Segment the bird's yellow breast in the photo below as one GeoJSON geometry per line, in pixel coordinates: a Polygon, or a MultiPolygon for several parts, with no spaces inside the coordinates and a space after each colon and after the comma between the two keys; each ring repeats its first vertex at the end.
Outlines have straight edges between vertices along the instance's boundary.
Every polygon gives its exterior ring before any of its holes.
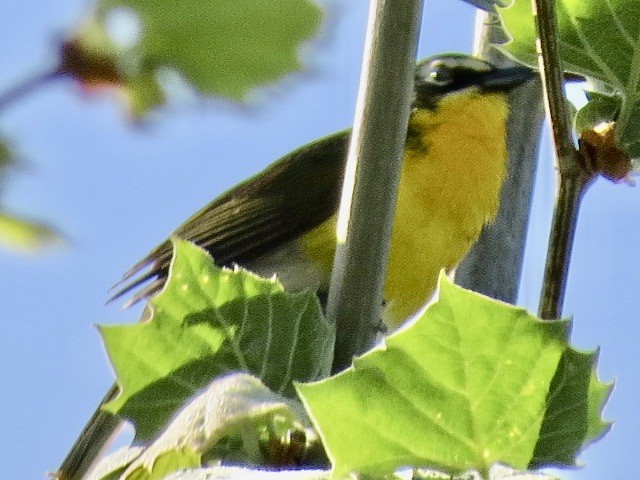
{"type": "MultiPolygon", "coordinates": [[[[400,184],[384,293],[386,302],[384,321],[392,328],[397,326],[426,302],[435,289],[439,272],[442,268],[450,270],[462,259],[479,235],[484,224],[491,221],[497,212],[499,194],[504,177],[506,160],[505,123],[508,111],[504,94],[485,94],[471,90],[444,97],[435,110],[420,109],[412,112],[400,184]]],[[[302,239],[305,252],[326,271],[330,272],[335,246],[335,217],[306,234],[302,239]]]]}

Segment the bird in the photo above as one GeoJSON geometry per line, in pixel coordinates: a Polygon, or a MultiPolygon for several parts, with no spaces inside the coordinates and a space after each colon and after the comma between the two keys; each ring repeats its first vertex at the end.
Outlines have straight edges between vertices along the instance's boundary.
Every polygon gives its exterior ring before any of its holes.
{"type": "MultiPolygon", "coordinates": [[[[500,190],[506,175],[506,122],[508,115],[507,92],[537,76],[534,70],[524,66],[499,68],[482,59],[464,54],[448,53],[429,57],[416,64],[413,92],[384,290],[383,320],[389,329],[395,329],[425,304],[435,290],[440,270],[452,271],[477,239],[485,225],[494,219],[498,209],[500,190]]],[[[344,130],[301,147],[284,156],[259,173],[227,191],[193,215],[174,231],[172,236],[191,241],[209,252],[216,263],[225,267],[238,265],[263,276],[277,275],[286,290],[316,289],[322,297],[328,289],[336,243],[336,220],[351,130],[344,130]]],[[[119,298],[139,288],[127,304],[147,299],[161,290],[167,278],[172,255],[172,243],[168,238],[126,272],[113,298],[119,298]]],[[[90,467],[119,422],[118,418],[98,409],[57,472],[59,480],[79,480],[90,467]]],[[[104,398],[103,403],[119,394],[115,384],[104,398]]]]}

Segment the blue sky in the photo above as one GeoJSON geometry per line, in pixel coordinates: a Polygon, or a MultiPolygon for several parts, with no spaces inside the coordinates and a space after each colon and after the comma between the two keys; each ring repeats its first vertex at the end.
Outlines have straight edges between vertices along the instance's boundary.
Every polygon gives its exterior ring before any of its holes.
{"type": "MultiPolygon", "coordinates": [[[[24,167],[12,177],[2,196],[8,209],[52,222],[69,238],[66,246],[35,257],[0,251],[0,315],[3,332],[0,336],[0,444],[4,478],[43,478],[44,472],[56,468],[113,378],[93,323],[136,322],[138,311],[120,311],[117,305],[104,306],[108,290],[124,271],[192,213],[217,195],[295,147],[349,125],[353,115],[368,4],[363,0],[324,2],[331,9],[324,38],[308,48],[310,69],[271,88],[261,103],[250,110],[220,101],[177,103],[161,111],[146,126],[132,125],[113,96],[85,97],[73,83],[63,81],[52,84],[0,113],[0,132],[13,141],[24,160],[24,167]]],[[[562,474],[566,478],[584,479],[617,478],[637,470],[635,447],[640,440],[640,417],[635,409],[640,380],[637,370],[639,333],[635,326],[636,279],[640,260],[635,249],[640,237],[640,200],[636,189],[599,180],[586,195],[579,222],[564,314],[574,318],[573,344],[585,350],[601,346],[599,375],[606,380],[617,379],[617,385],[604,417],[618,421],[610,435],[581,456],[587,468],[562,474]]],[[[0,3],[0,91],[55,62],[56,41],[78,25],[90,10],[90,3],[81,0],[33,1],[5,0],[0,3]]],[[[523,281],[519,303],[536,310],[555,186],[552,165],[545,140],[529,234],[523,281]]],[[[427,3],[419,56],[445,51],[470,51],[474,9],[458,1],[434,0],[427,3]]]]}

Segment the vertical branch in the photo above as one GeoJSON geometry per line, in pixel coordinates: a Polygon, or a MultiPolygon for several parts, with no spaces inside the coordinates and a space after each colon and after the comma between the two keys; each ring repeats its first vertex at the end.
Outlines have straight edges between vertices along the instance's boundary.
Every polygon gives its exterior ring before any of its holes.
{"type": "Polygon", "coordinates": [[[572,249],[580,203],[589,181],[583,177],[561,176],[558,194],[554,211],[550,237],[538,314],[541,318],[548,319],[559,318],[562,314],[562,307],[565,294],[570,260],[570,256],[572,249]]]}
{"type": "MultiPolygon", "coordinates": [[[[540,81],[526,83],[509,94],[510,115],[507,122],[508,172],[500,197],[500,207],[495,221],[484,229],[482,235],[456,271],[456,280],[461,286],[510,303],[516,303],[524,255],[526,236],[539,150],[539,143],[544,113],[540,81]]],[[[496,14],[478,11],[474,53],[501,67],[512,66],[516,63],[492,47],[492,43],[500,43],[502,31],[497,25],[496,14]]]]}
{"type": "Polygon", "coordinates": [[[375,338],[380,322],[380,309],[398,187],[402,162],[402,155],[410,110],[410,98],[413,87],[417,45],[423,0],[372,0],[353,132],[350,145],[338,222],[338,246],[335,258],[328,301],[327,314],[337,327],[337,334],[333,370],[338,371],[349,365],[353,356],[365,351],[375,338]]]}
{"type": "Polygon", "coordinates": [[[551,123],[552,134],[556,151],[560,184],[555,207],[539,308],[539,314],[542,318],[549,319],[561,317],[571,253],[581,198],[594,177],[594,173],[588,168],[588,162],[583,160],[580,153],[574,146],[567,103],[564,94],[564,84],[562,63],[558,53],[557,26],[554,0],[533,0],[538,36],[538,47],[540,55],[540,63],[545,92],[545,100],[551,123]]]}
{"type": "Polygon", "coordinates": [[[551,122],[552,135],[558,160],[560,174],[579,165],[578,153],[574,145],[569,113],[564,93],[564,83],[562,63],[558,51],[557,26],[555,11],[555,0],[533,0],[536,23],[538,31],[537,47],[539,52],[539,64],[545,92],[545,102],[551,122]]]}

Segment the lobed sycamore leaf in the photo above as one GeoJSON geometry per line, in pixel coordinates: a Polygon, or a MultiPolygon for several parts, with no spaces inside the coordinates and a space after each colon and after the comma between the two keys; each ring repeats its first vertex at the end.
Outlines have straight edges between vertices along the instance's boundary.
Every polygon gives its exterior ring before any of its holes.
{"type": "Polygon", "coordinates": [[[560,362],[567,347],[569,321],[542,321],[523,310],[462,289],[441,276],[439,298],[417,321],[386,339],[383,344],[355,360],[353,366],[344,372],[320,382],[296,387],[323,441],[336,475],[351,473],[380,474],[405,466],[443,469],[453,474],[473,469],[486,479],[492,464],[503,463],[520,470],[526,469],[534,456],[542,425],[554,431],[549,418],[562,413],[548,404],[548,396],[571,396],[567,389],[575,384],[570,372],[560,381],[553,382],[560,362]]]}
{"type": "Polygon", "coordinates": [[[61,53],[61,71],[72,75],[89,88],[109,86],[121,88],[133,114],[141,117],[151,108],[164,102],[164,92],[159,83],[159,73],[166,69],[174,71],[198,92],[234,100],[242,100],[254,88],[276,81],[285,75],[300,69],[299,51],[302,44],[310,39],[319,29],[321,10],[309,0],[249,0],[241,2],[234,0],[193,0],[188,2],[156,0],[100,0],[91,20],[64,43],[61,53]]]}
{"type": "Polygon", "coordinates": [[[243,269],[228,270],[217,267],[207,252],[186,241],[174,239],[174,254],[165,288],[150,300],[151,319],[135,325],[104,325],[99,328],[122,390],[122,394],[104,408],[135,423],[137,440],[151,440],[185,401],[215,378],[226,373],[239,371],[252,373],[276,393],[293,395],[293,380],[308,381],[323,378],[329,373],[333,354],[334,329],[323,316],[317,296],[311,292],[292,294],[286,293],[276,279],[263,279],[243,269]]]}
{"type": "MultiPolygon", "coordinates": [[[[611,109],[611,102],[599,103],[589,108],[588,114],[583,114],[581,120],[583,129],[585,119],[608,117],[608,121],[616,121],[616,145],[632,157],[640,157],[640,138],[637,134],[640,126],[640,22],[640,3],[635,0],[557,0],[556,6],[560,54],[565,70],[581,75],[589,80],[591,89],[598,93],[608,96],[616,102],[616,109],[611,109]],[[616,115],[611,117],[612,110],[616,115]]],[[[500,48],[519,60],[532,66],[537,66],[537,54],[535,43],[537,34],[529,0],[515,0],[512,6],[499,10],[505,28],[513,39],[500,48]]],[[[588,128],[596,128],[595,123],[588,128]]]]}

